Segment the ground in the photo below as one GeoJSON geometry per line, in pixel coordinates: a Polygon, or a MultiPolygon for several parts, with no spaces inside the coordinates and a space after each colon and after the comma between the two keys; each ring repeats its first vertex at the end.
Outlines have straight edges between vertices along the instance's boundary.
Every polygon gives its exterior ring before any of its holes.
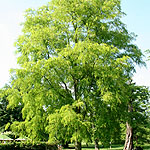
{"type": "MultiPolygon", "coordinates": [[[[117,146],[112,146],[111,150],[123,150],[123,145],[115,145],[117,146]]],[[[142,146],[143,150],[150,150],[150,144],[146,144],[142,146]]],[[[94,147],[92,146],[89,147],[91,148],[88,148],[84,146],[83,146],[82,150],[94,150],[94,147]]],[[[110,146],[109,148],[101,148],[98,150],[110,150],[110,146]]],[[[68,149],[64,149],[67,150],[74,150],[73,145],[69,146],[72,148],[68,149]]]]}

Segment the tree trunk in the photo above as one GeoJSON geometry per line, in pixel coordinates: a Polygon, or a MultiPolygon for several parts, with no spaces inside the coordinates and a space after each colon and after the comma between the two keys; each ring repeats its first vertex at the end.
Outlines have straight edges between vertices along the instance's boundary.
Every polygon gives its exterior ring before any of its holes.
{"type": "Polygon", "coordinates": [[[95,150],[99,150],[99,146],[98,141],[99,140],[95,139],[95,150]]]}
{"type": "Polygon", "coordinates": [[[135,138],[136,140],[136,145],[138,145],[138,138],[137,134],[135,138]]]}
{"type": "Polygon", "coordinates": [[[68,148],[69,146],[69,142],[67,141],[66,143],[63,139],[62,142],[63,149],[64,148],[68,148]]]}
{"type": "Polygon", "coordinates": [[[126,135],[126,139],[124,147],[124,150],[133,150],[134,146],[133,148],[133,128],[129,125],[128,121],[126,124],[127,128],[126,135]]]}
{"type": "Polygon", "coordinates": [[[81,142],[75,142],[75,150],[81,150],[81,142]]]}

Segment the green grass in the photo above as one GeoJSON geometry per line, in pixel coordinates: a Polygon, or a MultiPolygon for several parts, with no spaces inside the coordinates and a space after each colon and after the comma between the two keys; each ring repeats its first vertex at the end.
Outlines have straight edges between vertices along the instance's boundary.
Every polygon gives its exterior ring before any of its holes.
{"type": "MultiPolygon", "coordinates": [[[[89,144],[88,146],[84,144],[82,144],[82,150],[92,150],[96,149],[94,148],[94,144],[89,144]]],[[[123,148],[123,146],[121,145],[114,145],[116,146],[112,146],[111,149],[112,150],[122,150],[123,148]]],[[[67,150],[74,150],[74,146],[75,145],[71,144],[69,145],[70,149],[64,149],[67,150]]],[[[110,150],[110,147],[106,148],[102,148],[101,145],[100,146],[99,150],[110,150]]]]}
{"type": "Polygon", "coordinates": [[[150,144],[146,144],[142,146],[143,150],[150,150],[150,144]]]}
{"type": "MultiPolygon", "coordinates": [[[[116,147],[112,148],[111,149],[109,148],[101,148],[98,150],[122,150],[124,148],[122,147],[116,147]]],[[[94,148],[81,148],[84,150],[94,150],[94,148]]]]}
{"type": "MultiPolygon", "coordinates": [[[[111,149],[109,148],[101,148],[98,150],[123,150],[123,145],[113,145],[111,149]]],[[[94,150],[95,149],[93,144],[92,144],[90,145],[88,146],[90,147],[86,147],[86,145],[84,145],[82,146],[82,150],[94,150]]],[[[150,150],[150,144],[146,144],[142,146],[143,150],[150,150]]],[[[64,149],[67,150],[74,150],[74,147],[71,143],[70,148],[71,149],[64,149]]]]}

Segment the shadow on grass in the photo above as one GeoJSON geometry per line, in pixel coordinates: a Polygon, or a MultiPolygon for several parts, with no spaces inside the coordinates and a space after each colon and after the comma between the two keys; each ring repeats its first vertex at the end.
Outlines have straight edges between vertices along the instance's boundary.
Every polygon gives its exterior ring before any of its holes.
{"type": "MultiPolygon", "coordinates": [[[[118,150],[123,150],[123,145],[113,145],[112,144],[111,149],[109,148],[111,147],[107,147],[103,148],[101,144],[99,150],[118,150]]],[[[95,149],[94,144],[89,144],[88,146],[83,144],[82,147],[83,150],[94,150],[95,149]]],[[[150,150],[150,144],[146,144],[141,146],[143,149],[144,150],[150,150]]],[[[74,150],[75,149],[73,144],[72,144],[69,146],[70,147],[63,150],[74,150]]]]}
{"type": "Polygon", "coordinates": [[[150,150],[150,144],[146,144],[142,146],[143,150],[150,150]]]}
{"type": "MultiPolygon", "coordinates": [[[[94,150],[95,149],[95,145],[93,144],[87,144],[89,145],[83,144],[82,147],[83,150],[94,150]]],[[[112,145],[111,147],[112,150],[116,150],[114,149],[118,150],[122,150],[123,148],[123,146],[121,145],[112,145]]],[[[64,148],[64,150],[74,150],[75,148],[73,144],[71,144],[70,143],[69,148],[64,148]]],[[[104,149],[103,145],[99,145],[99,150],[106,150],[110,149],[110,147],[105,147],[104,149]]]]}

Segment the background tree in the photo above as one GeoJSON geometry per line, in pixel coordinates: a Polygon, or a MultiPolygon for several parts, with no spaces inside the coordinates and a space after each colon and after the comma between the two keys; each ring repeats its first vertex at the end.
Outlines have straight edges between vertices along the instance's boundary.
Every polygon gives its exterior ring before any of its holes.
{"type": "Polygon", "coordinates": [[[134,147],[134,142],[137,144],[135,145],[146,142],[148,140],[147,136],[149,133],[146,129],[148,126],[148,114],[149,96],[149,91],[147,87],[137,86],[135,84],[131,83],[130,85],[128,94],[130,95],[130,98],[128,102],[128,112],[127,127],[127,131],[125,145],[124,149],[126,150],[135,148],[134,147]]]}
{"type": "Polygon", "coordinates": [[[7,105],[8,107],[8,102],[7,98],[8,96],[7,91],[10,87],[8,85],[4,85],[6,86],[0,90],[0,131],[2,132],[6,131],[10,131],[9,124],[11,124],[15,121],[18,120],[16,121],[20,121],[22,120],[22,116],[21,112],[22,106],[20,105],[14,109],[9,108],[8,110],[7,105]]]}

